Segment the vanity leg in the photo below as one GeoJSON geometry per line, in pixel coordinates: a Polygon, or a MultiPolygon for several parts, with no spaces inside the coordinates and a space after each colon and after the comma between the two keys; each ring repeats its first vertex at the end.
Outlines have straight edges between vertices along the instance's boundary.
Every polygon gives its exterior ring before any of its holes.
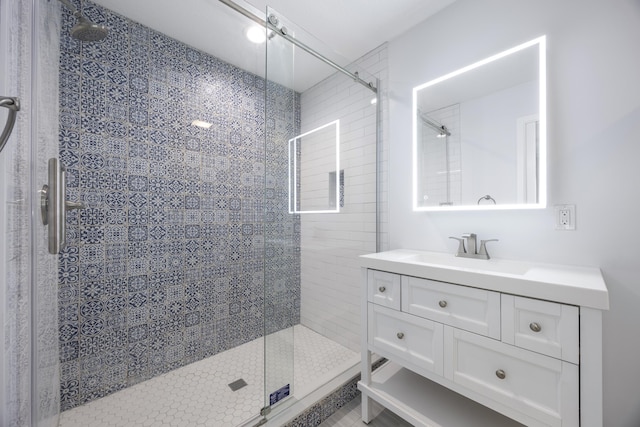
{"type": "MultiPolygon", "coordinates": [[[[372,369],[371,363],[372,361],[371,352],[366,350],[362,352],[361,365],[361,382],[366,385],[371,385],[371,375],[372,369]]],[[[361,399],[362,421],[367,424],[373,419],[373,401],[367,396],[366,392],[362,391],[361,395],[361,399]]]]}
{"type": "Polygon", "coordinates": [[[365,393],[362,393],[361,407],[362,411],[362,420],[365,424],[369,424],[369,423],[373,418],[373,400],[367,397],[365,393]]]}
{"type": "MultiPolygon", "coordinates": [[[[368,345],[367,328],[364,327],[361,337],[361,347],[362,351],[361,356],[361,382],[367,386],[371,384],[372,366],[372,361],[371,352],[367,350],[368,345]]],[[[368,319],[368,303],[367,292],[368,286],[367,282],[368,278],[368,272],[366,268],[361,268],[362,299],[361,300],[361,319],[362,325],[367,325],[368,319]]],[[[373,419],[373,400],[367,396],[366,392],[362,391],[361,398],[362,421],[367,424],[373,419]]]]}

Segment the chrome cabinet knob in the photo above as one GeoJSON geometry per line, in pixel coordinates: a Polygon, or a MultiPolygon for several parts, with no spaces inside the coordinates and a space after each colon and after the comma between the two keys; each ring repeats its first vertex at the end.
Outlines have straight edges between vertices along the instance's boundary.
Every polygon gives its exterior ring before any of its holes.
{"type": "Polygon", "coordinates": [[[531,322],[529,326],[532,331],[537,333],[541,331],[541,325],[535,322],[531,322]]]}
{"type": "Polygon", "coordinates": [[[400,332],[397,333],[397,338],[399,339],[403,339],[404,337],[404,333],[400,332]]]}
{"type": "Polygon", "coordinates": [[[500,369],[495,372],[496,376],[500,379],[504,379],[506,378],[506,374],[504,370],[500,369]]]}
{"type": "Polygon", "coordinates": [[[439,303],[438,303],[441,308],[443,308],[447,307],[447,301],[443,300],[440,300],[439,303]]]}
{"type": "Polygon", "coordinates": [[[380,286],[378,289],[380,293],[384,293],[386,291],[386,287],[384,286],[380,286]]]}

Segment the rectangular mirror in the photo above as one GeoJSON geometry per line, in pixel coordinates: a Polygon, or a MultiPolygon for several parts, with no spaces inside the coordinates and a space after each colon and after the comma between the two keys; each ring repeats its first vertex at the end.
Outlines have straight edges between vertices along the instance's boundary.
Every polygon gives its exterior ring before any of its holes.
{"type": "Polygon", "coordinates": [[[413,91],[413,209],[417,211],[544,208],[546,204],[546,80],[545,37],[543,36],[415,87],[413,91]]]}

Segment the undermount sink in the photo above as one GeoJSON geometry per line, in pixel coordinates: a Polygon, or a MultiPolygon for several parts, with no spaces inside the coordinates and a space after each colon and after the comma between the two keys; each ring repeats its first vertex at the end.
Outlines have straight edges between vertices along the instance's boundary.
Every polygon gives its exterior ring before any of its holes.
{"type": "Polygon", "coordinates": [[[487,272],[516,275],[523,275],[533,266],[529,263],[516,261],[496,259],[494,258],[487,260],[457,257],[451,254],[434,252],[422,252],[409,255],[404,261],[409,262],[440,266],[444,268],[450,268],[470,270],[481,272],[487,272]]]}
{"type": "Polygon", "coordinates": [[[601,309],[609,309],[608,292],[599,268],[569,266],[492,258],[488,260],[458,257],[449,253],[400,249],[360,256],[361,267],[386,271],[408,276],[428,278],[434,280],[453,283],[503,292],[601,309]]]}

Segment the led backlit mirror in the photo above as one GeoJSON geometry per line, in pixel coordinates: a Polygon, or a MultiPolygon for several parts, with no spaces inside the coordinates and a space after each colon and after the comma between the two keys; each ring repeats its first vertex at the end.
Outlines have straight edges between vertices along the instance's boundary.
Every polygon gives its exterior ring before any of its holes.
{"type": "Polygon", "coordinates": [[[413,209],[417,211],[543,208],[546,204],[546,90],[545,37],[540,37],[413,88],[413,209]]]}

